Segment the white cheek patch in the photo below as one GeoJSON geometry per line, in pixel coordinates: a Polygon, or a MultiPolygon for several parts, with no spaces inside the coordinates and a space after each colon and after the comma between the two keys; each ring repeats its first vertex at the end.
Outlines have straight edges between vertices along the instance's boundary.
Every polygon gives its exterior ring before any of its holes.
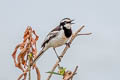
{"type": "Polygon", "coordinates": [[[67,29],[71,29],[71,24],[66,24],[64,25],[67,29]]]}

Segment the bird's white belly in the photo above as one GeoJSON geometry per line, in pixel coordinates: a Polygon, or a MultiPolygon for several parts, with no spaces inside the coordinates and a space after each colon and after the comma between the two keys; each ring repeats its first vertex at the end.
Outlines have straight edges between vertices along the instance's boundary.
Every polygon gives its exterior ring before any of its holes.
{"type": "Polygon", "coordinates": [[[64,32],[65,31],[61,31],[58,36],[54,37],[56,38],[51,39],[49,43],[50,47],[54,47],[54,48],[64,45],[68,40],[69,39],[65,37],[64,32]]]}

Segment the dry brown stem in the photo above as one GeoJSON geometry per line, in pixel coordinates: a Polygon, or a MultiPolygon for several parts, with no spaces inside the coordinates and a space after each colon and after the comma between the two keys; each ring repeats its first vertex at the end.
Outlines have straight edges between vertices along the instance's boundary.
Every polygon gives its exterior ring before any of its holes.
{"type": "MultiPolygon", "coordinates": [[[[69,42],[71,44],[73,40],[77,37],[79,32],[84,28],[84,25],[78,29],[72,36],[69,42]]],[[[57,59],[56,64],[55,63],[51,71],[51,72],[55,72],[54,71],[58,65],[60,61],[58,60],[57,59]]],[[[66,46],[60,56],[64,56],[66,52],[69,47],[70,46],[66,46]]],[[[50,79],[52,75],[51,73],[46,80],[50,80],[50,79]]],[[[61,57],[61,61],[62,59],[64,57],[61,57]]],[[[91,34],[90,32],[89,34],[91,34]]]]}

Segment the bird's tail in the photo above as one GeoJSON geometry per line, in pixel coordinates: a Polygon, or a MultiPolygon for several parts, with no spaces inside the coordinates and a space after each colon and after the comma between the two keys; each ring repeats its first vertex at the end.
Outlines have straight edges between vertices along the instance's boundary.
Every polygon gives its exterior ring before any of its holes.
{"type": "Polygon", "coordinates": [[[31,64],[32,67],[33,63],[34,65],[36,61],[42,56],[45,51],[45,50],[42,49],[40,52],[35,58],[31,64]]]}

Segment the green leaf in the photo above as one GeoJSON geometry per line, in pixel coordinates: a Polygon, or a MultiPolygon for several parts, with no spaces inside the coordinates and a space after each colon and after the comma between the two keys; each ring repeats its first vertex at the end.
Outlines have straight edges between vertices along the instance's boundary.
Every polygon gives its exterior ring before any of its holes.
{"type": "Polygon", "coordinates": [[[59,68],[59,73],[60,75],[64,75],[66,68],[59,68]]]}
{"type": "Polygon", "coordinates": [[[28,56],[31,58],[33,57],[33,54],[31,53],[30,52],[28,56]]]}
{"type": "Polygon", "coordinates": [[[60,75],[60,74],[56,72],[52,72],[48,71],[50,72],[45,72],[48,73],[53,74],[60,75]]]}

